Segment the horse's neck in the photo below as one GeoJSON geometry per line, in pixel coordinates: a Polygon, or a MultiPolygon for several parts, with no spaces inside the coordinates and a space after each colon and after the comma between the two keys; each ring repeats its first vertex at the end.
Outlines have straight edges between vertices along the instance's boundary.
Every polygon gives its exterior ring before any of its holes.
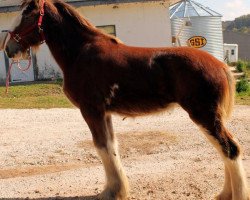
{"type": "Polygon", "coordinates": [[[49,13],[45,13],[44,22],[44,30],[47,44],[52,54],[63,71],[64,71],[70,68],[76,60],[79,55],[84,44],[90,43],[95,37],[97,33],[95,32],[94,28],[86,24],[86,26],[80,26],[77,21],[74,21],[71,16],[60,16],[56,17],[49,13]]]}

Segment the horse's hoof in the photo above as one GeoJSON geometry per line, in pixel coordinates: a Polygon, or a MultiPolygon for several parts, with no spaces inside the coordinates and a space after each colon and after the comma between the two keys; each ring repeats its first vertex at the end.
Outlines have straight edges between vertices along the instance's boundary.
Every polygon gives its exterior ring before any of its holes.
{"type": "Polygon", "coordinates": [[[127,197],[123,195],[119,192],[113,191],[111,189],[107,188],[105,190],[98,195],[98,200],[127,200],[127,197]]]}
{"type": "Polygon", "coordinates": [[[110,191],[106,190],[105,190],[100,194],[98,195],[98,199],[101,200],[116,200],[117,198],[116,199],[115,194],[110,191]]]}
{"type": "Polygon", "coordinates": [[[103,192],[98,195],[98,199],[101,200],[116,200],[118,199],[114,196],[116,196],[114,192],[109,189],[105,189],[103,192]]]}

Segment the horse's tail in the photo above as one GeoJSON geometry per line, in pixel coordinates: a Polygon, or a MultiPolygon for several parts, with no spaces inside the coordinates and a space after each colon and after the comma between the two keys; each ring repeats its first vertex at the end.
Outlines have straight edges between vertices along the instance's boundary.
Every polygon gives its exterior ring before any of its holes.
{"type": "Polygon", "coordinates": [[[226,85],[225,85],[221,100],[220,104],[219,106],[222,113],[222,117],[223,119],[227,119],[231,116],[234,104],[235,92],[235,80],[228,66],[225,66],[223,69],[225,73],[226,77],[226,85]]]}

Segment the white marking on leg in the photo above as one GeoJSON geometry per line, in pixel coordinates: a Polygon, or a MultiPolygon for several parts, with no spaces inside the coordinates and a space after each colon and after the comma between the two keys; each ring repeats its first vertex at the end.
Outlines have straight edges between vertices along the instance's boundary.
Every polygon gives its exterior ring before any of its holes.
{"type": "Polygon", "coordinates": [[[250,198],[247,184],[245,172],[243,167],[242,160],[241,156],[237,156],[239,157],[234,160],[230,160],[232,159],[225,158],[225,163],[228,169],[229,169],[230,177],[231,177],[232,193],[233,200],[249,200],[250,198]]]}
{"type": "Polygon", "coordinates": [[[225,168],[225,170],[224,175],[225,173],[224,187],[222,191],[216,198],[216,199],[221,200],[231,200],[232,192],[231,179],[229,171],[225,162],[225,156],[222,150],[221,146],[215,138],[209,134],[209,132],[204,128],[200,126],[199,127],[203,133],[204,133],[207,138],[215,148],[216,148],[224,162],[225,168]]]}
{"type": "Polygon", "coordinates": [[[229,170],[225,164],[225,177],[224,186],[222,191],[217,197],[218,200],[231,200],[232,198],[232,193],[231,178],[229,170]]]}
{"type": "Polygon", "coordinates": [[[104,167],[106,175],[106,181],[107,181],[105,190],[100,194],[100,198],[103,199],[109,199],[110,195],[114,195],[120,199],[124,200],[128,196],[128,192],[129,188],[127,178],[122,167],[119,154],[117,148],[117,144],[116,140],[112,141],[110,140],[112,139],[108,139],[107,145],[107,149],[104,148],[100,149],[97,148],[98,153],[100,156],[102,160],[104,167]]]}
{"type": "Polygon", "coordinates": [[[221,193],[217,198],[221,200],[227,200],[229,196],[230,198],[232,195],[232,200],[250,200],[249,193],[247,185],[246,177],[244,169],[242,163],[241,155],[240,155],[234,160],[232,160],[226,157],[223,152],[221,146],[216,139],[212,136],[211,136],[207,130],[200,126],[199,125],[200,128],[205,134],[208,139],[218,151],[220,154],[224,162],[225,166],[225,183],[223,191],[221,193]],[[228,178],[229,179],[230,178],[231,185],[230,187],[228,178]]]}

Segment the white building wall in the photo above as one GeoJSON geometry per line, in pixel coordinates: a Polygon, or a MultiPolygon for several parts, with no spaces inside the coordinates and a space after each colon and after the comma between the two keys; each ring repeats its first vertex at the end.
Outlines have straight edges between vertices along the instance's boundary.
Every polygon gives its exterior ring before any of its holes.
{"type": "Polygon", "coordinates": [[[124,4],[92,6],[82,7],[77,9],[96,26],[109,25],[115,25],[116,29],[116,36],[122,40],[126,44],[134,46],[155,47],[162,47],[171,45],[171,26],[169,16],[169,7],[168,3],[153,2],[149,3],[130,3],[124,4]]]}
{"type": "MultiPolygon", "coordinates": [[[[115,25],[116,31],[116,36],[122,40],[125,44],[134,46],[155,47],[160,47],[171,46],[171,26],[169,16],[169,3],[157,2],[151,2],[149,3],[139,3],[113,4],[93,6],[86,6],[77,8],[80,13],[96,26],[115,25]]],[[[54,78],[58,77],[61,71],[57,64],[51,55],[46,44],[40,46],[40,48],[36,54],[37,56],[37,64],[39,71],[38,78],[54,78]]],[[[18,13],[14,12],[12,13],[0,13],[0,30],[9,29],[12,23],[11,22],[18,13]]],[[[2,52],[0,52],[0,81],[5,78],[5,65],[1,62],[5,62],[1,57],[2,52]]]]}
{"type": "Polygon", "coordinates": [[[41,44],[43,45],[40,45],[39,49],[36,53],[37,60],[38,74],[38,78],[41,79],[55,79],[61,77],[62,77],[62,72],[55,60],[51,54],[49,49],[47,45],[45,44],[41,44]]]}

